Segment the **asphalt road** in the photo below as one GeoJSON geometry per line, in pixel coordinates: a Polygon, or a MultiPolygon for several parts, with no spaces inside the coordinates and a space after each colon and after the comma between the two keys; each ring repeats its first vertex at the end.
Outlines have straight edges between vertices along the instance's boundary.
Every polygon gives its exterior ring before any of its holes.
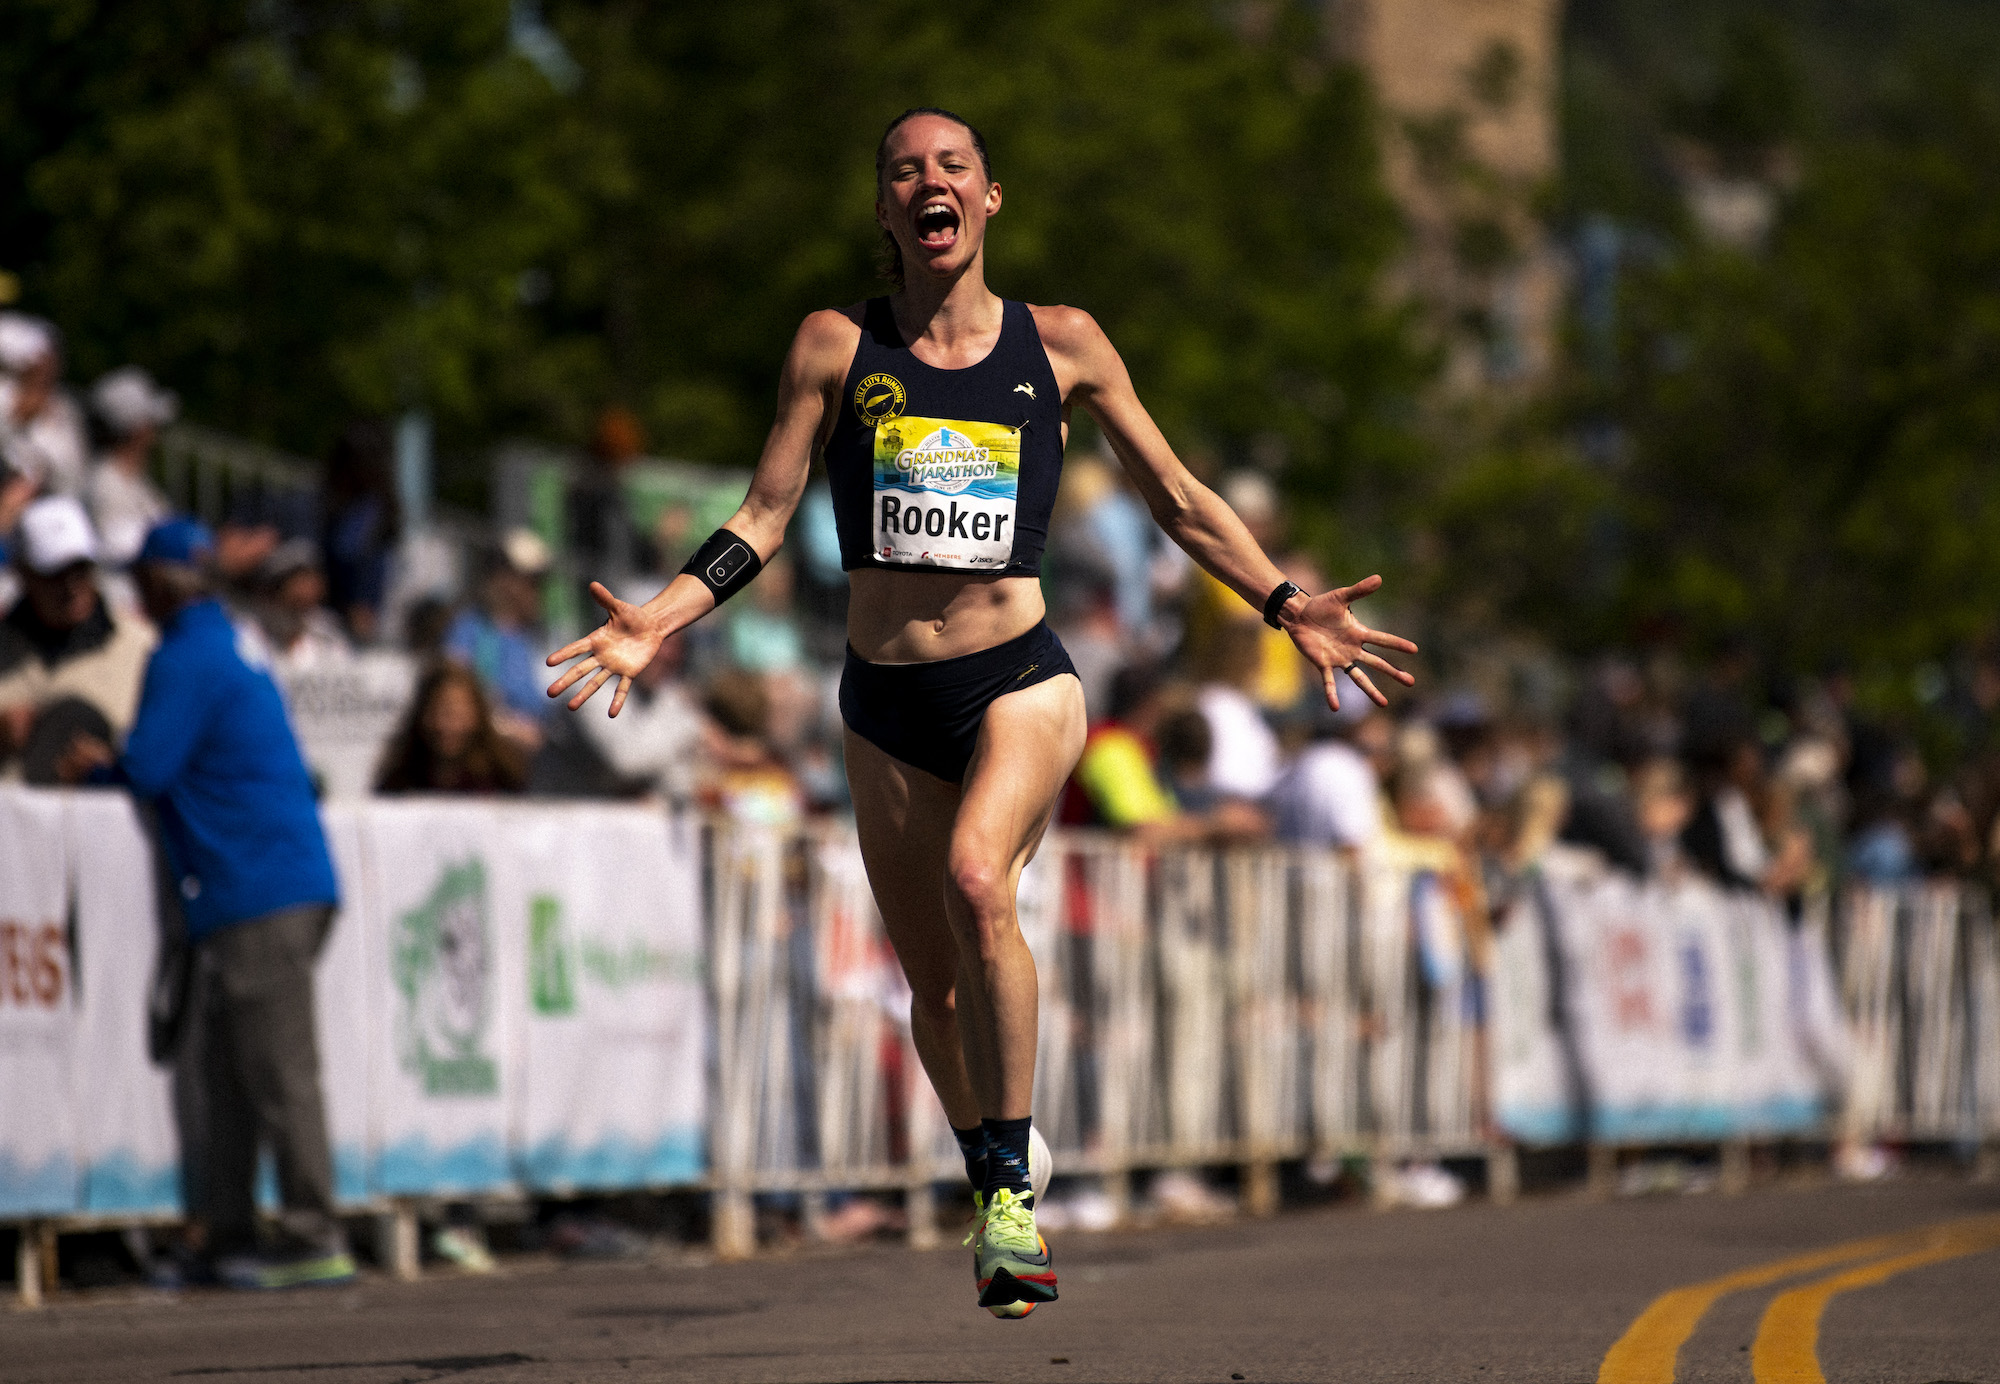
{"type": "MultiPolygon", "coordinates": [[[[1634,1347],[1640,1377],[1742,1383],[1786,1366],[1783,1335],[1757,1336],[1776,1295],[1859,1267],[1884,1279],[1826,1297],[1817,1353],[1834,1384],[2000,1380],[2000,1190],[1954,1181],[1907,1181],[1867,1187],[1770,1188],[1729,1200],[1715,1195],[1596,1204],[1565,1198],[1435,1212],[1335,1209],[1213,1228],[1063,1236],[1054,1241],[1063,1299],[1019,1323],[998,1322],[974,1306],[965,1250],[916,1254],[891,1243],[847,1251],[816,1250],[737,1264],[558,1265],[517,1261],[483,1280],[437,1273],[411,1285],[371,1277],[354,1288],[278,1295],[68,1293],[40,1312],[0,1314],[0,1382],[179,1379],[229,1384],[385,1384],[446,1379],[472,1384],[615,1380],[818,1381],[1543,1381],[1586,1384],[1649,1305],[1671,1290],[1846,1242],[1951,1222],[1942,1236],[1865,1244],[1713,1302],[1662,1375],[1657,1339],[1634,1347]]],[[[1685,1294],[1647,1318],[1665,1323],[1685,1294]]]]}

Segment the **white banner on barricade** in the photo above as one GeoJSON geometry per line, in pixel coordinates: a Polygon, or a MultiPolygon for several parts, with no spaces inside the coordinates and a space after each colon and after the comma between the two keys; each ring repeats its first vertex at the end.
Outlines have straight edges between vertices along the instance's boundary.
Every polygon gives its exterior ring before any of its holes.
{"type": "Polygon", "coordinates": [[[0,1111],[0,1217],[73,1212],[80,1193],[76,1152],[76,1103],[70,1076],[78,1025],[77,988],[70,942],[69,862],[60,796],[0,787],[0,1111]]]}
{"type": "Polygon", "coordinates": [[[1557,990],[1548,965],[1552,923],[1546,915],[1551,900],[1548,880],[1534,876],[1502,917],[1493,944],[1488,1017],[1495,1120],[1501,1129],[1521,1143],[1546,1145],[1567,1142],[1580,1134],[1557,1009],[1557,990]]]}
{"type": "Polygon", "coordinates": [[[371,1184],[368,1043],[364,1037],[380,1025],[381,1013],[371,1009],[368,963],[367,917],[364,903],[363,810],[350,805],[332,805],[322,810],[322,823],[341,893],[341,904],[315,968],[314,1002],[322,1094],[333,1161],[336,1199],[348,1205],[369,1201],[375,1191],[371,1184]]]}
{"type": "Polygon", "coordinates": [[[552,1190],[629,1188],[688,1182],[703,1172],[706,1087],[706,1030],[699,828],[686,818],[669,821],[656,811],[632,806],[572,806],[561,812],[507,813],[501,823],[510,865],[492,899],[500,912],[518,911],[521,922],[502,931],[521,938],[525,949],[525,1055],[519,1135],[521,1171],[529,1186],[552,1190]]]}
{"type": "Polygon", "coordinates": [[[75,898],[82,997],[74,1089],[85,1096],[78,1113],[83,1175],[81,1209],[94,1213],[171,1213],[180,1209],[179,1150],[170,1073],[147,1058],[148,1001],[161,939],[152,846],[127,795],[121,791],[88,791],[67,795],[66,831],[79,860],[75,898]]]}
{"type": "Polygon", "coordinates": [[[373,651],[336,659],[304,668],[279,669],[277,677],[284,692],[302,754],[328,800],[340,802],[366,797],[372,790],[381,755],[410,702],[417,678],[416,660],[402,653],[373,651]]]}
{"type": "MultiPolygon", "coordinates": [[[[1784,921],[1772,904],[1753,895],[1732,896],[1697,878],[1643,884],[1621,874],[1579,869],[1545,876],[1564,961],[1568,1011],[1592,1104],[1590,1137],[1607,1142],[1660,1142],[1801,1133],[1819,1124],[1825,1100],[1793,1015],[1794,960],[1784,921]]],[[[1508,1005],[1534,991],[1516,981],[1495,997],[1508,1005]]],[[[1495,1019],[1499,1032],[1517,1031],[1533,1022],[1512,1014],[1495,1019]]]]}
{"type": "Polygon", "coordinates": [[[368,1085],[372,1118],[370,1187],[379,1194],[469,1194],[510,1185],[509,1117],[520,1077],[517,1028],[523,979],[519,871],[506,846],[503,809],[474,803],[415,800],[372,802],[360,819],[367,880],[357,899],[367,938],[368,1085]]]}

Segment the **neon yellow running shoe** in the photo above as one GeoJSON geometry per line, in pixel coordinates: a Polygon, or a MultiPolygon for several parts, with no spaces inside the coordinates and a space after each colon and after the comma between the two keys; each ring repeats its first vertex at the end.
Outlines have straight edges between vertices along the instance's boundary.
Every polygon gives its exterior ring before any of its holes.
{"type": "Polygon", "coordinates": [[[975,1251],[975,1282],[979,1292],[979,1304],[1000,1317],[1015,1318],[1027,1315],[1035,1305],[1057,1299],[1056,1278],[1049,1248],[1036,1229],[1031,1205],[1010,1188],[996,1190],[990,1203],[983,1206],[966,1243],[975,1251]]]}

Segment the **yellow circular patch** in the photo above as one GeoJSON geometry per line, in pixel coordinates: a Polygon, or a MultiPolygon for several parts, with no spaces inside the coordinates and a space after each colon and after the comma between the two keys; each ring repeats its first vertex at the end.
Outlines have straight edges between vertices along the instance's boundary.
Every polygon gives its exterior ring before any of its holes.
{"type": "Polygon", "coordinates": [[[858,415],[864,423],[877,424],[898,417],[903,413],[906,402],[906,392],[900,381],[893,376],[877,372],[863,379],[855,391],[854,404],[858,415]]]}

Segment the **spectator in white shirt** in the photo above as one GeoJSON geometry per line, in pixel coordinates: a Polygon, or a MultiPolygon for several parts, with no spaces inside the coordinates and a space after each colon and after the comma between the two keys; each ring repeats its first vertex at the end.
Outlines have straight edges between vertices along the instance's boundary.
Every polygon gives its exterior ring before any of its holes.
{"type": "Polygon", "coordinates": [[[1263,799],[1277,781],[1281,770],[1279,741],[1249,693],[1260,667],[1263,624],[1240,623],[1227,626],[1216,636],[1214,676],[1198,691],[1197,704],[1209,726],[1212,742],[1206,786],[1219,796],[1254,801],[1263,799]]]}
{"type": "Polygon", "coordinates": [[[80,497],[85,487],[88,450],[83,414],[60,384],[62,361],[59,339],[51,323],[18,313],[0,313],[0,460],[9,476],[0,485],[0,528],[10,528],[20,509],[37,494],[80,497]]]}
{"type": "Polygon", "coordinates": [[[101,559],[108,567],[123,568],[136,556],[147,532],[174,512],[166,495],[148,478],[147,464],[160,429],[178,415],[178,397],[160,386],[141,368],[127,365],[100,378],[91,391],[91,402],[111,441],[91,470],[86,497],[99,538],[101,559]]]}
{"type": "Polygon", "coordinates": [[[1382,799],[1376,773],[1370,760],[1351,741],[1374,712],[1371,702],[1344,674],[1336,674],[1341,706],[1337,713],[1319,703],[1311,714],[1312,741],[1302,750],[1277,783],[1269,799],[1278,838],[1287,844],[1365,848],[1378,839],[1383,827],[1382,799]]]}

